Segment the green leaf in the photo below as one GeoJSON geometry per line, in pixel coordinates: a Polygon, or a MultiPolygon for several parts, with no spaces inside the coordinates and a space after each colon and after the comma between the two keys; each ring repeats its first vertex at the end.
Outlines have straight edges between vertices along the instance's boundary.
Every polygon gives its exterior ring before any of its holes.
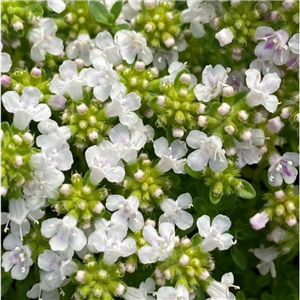
{"type": "Polygon", "coordinates": [[[2,281],[1,285],[2,289],[1,287],[1,296],[3,297],[9,290],[12,284],[13,280],[10,274],[11,273],[7,273],[3,272],[3,268],[1,274],[1,283],[2,281]]]}
{"type": "Polygon", "coordinates": [[[115,2],[110,11],[110,13],[114,15],[114,19],[113,22],[117,21],[116,20],[119,16],[122,10],[123,5],[123,1],[118,1],[116,2],[115,2]]]}
{"type": "Polygon", "coordinates": [[[241,180],[242,186],[241,188],[237,189],[236,190],[236,194],[240,197],[246,199],[252,199],[256,196],[256,192],[254,188],[253,188],[251,184],[244,180],[241,180]]]}
{"type": "Polygon", "coordinates": [[[207,202],[204,198],[200,197],[195,197],[193,200],[193,202],[194,208],[197,213],[202,215],[207,209],[207,202]]]}
{"type": "Polygon", "coordinates": [[[192,177],[196,179],[198,179],[202,178],[202,172],[200,171],[195,171],[190,168],[187,163],[184,165],[184,169],[187,173],[188,174],[192,177]]]}
{"type": "Polygon", "coordinates": [[[215,196],[212,190],[212,188],[210,188],[209,198],[210,198],[211,203],[216,204],[218,204],[220,201],[223,195],[223,193],[219,194],[221,195],[215,196]]]}
{"type": "Polygon", "coordinates": [[[236,264],[241,270],[245,270],[247,267],[247,254],[245,250],[243,249],[241,245],[237,244],[230,248],[230,253],[232,257],[232,258],[236,264]]]}
{"type": "Polygon", "coordinates": [[[240,292],[237,292],[236,296],[236,300],[247,300],[244,293],[242,291],[238,291],[240,292]]]}
{"type": "Polygon", "coordinates": [[[261,300],[275,300],[275,298],[271,295],[267,294],[263,294],[261,297],[261,300]]]}
{"type": "Polygon", "coordinates": [[[97,1],[89,0],[88,2],[88,6],[91,13],[98,22],[108,25],[108,20],[109,14],[106,8],[101,2],[97,1]]]}
{"type": "Polygon", "coordinates": [[[116,31],[120,30],[124,30],[122,29],[127,30],[128,30],[132,27],[128,24],[120,24],[115,27],[116,31]]]}
{"type": "Polygon", "coordinates": [[[5,134],[5,132],[10,132],[11,134],[11,128],[8,122],[2,122],[1,124],[1,128],[5,134]]]}

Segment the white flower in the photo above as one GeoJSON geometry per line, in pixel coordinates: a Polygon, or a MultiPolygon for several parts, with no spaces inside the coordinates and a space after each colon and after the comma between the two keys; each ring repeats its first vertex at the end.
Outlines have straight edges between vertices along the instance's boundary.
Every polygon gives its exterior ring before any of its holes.
{"type": "Polygon", "coordinates": [[[290,51],[294,53],[294,54],[298,54],[299,56],[299,33],[296,34],[295,33],[291,39],[290,39],[288,43],[290,51]]]}
{"type": "Polygon", "coordinates": [[[20,236],[22,241],[24,236],[29,233],[30,229],[30,223],[27,219],[34,221],[35,223],[39,223],[37,220],[43,217],[45,213],[39,209],[32,210],[26,206],[26,202],[20,198],[16,199],[12,198],[9,202],[9,213],[1,213],[1,224],[6,224],[4,231],[10,230],[8,228],[9,222],[11,227],[11,232],[15,235],[20,236]]]}
{"type": "Polygon", "coordinates": [[[147,138],[147,142],[153,141],[154,135],[155,133],[153,128],[149,125],[144,125],[143,121],[139,116],[137,122],[130,126],[128,126],[128,128],[131,134],[133,134],[133,132],[138,131],[142,132],[146,137],[147,138]]]}
{"type": "Polygon", "coordinates": [[[153,294],[155,291],[155,284],[154,280],[150,277],[146,279],[146,281],[141,283],[139,287],[139,289],[130,287],[127,287],[127,291],[125,295],[123,296],[125,300],[155,300],[155,298],[151,296],[147,295],[149,294],[153,294]]]}
{"type": "Polygon", "coordinates": [[[210,65],[206,66],[202,74],[202,80],[203,84],[198,84],[195,86],[194,93],[196,97],[199,101],[207,102],[217,97],[221,92],[223,87],[224,87],[227,80],[228,76],[226,69],[221,65],[217,64],[214,68],[210,65]]]}
{"type": "Polygon", "coordinates": [[[104,149],[115,149],[118,153],[120,159],[122,159],[128,163],[132,163],[136,160],[138,151],[144,146],[147,140],[146,136],[143,132],[136,130],[130,133],[126,126],[118,124],[110,130],[109,135],[111,142],[105,140],[101,142],[99,146],[104,149]]]}
{"type": "Polygon", "coordinates": [[[103,149],[97,146],[92,146],[87,149],[85,153],[86,160],[88,165],[91,170],[90,179],[93,184],[97,184],[105,178],[110,182],[120,182],[124,179],[125,173],[124,168],[123,168],[116,150],[108,149],[103,149]]]}
{"type": "Polygon", "coordinates": [[[269,159],[270,167],[268,170],[268,181],[271,186],[279,186],[282,184],[283,180],[288,184],[292,184],[296,179],[298,174],[298,172],[296,168],[299,164],[299,156],[297,153],[287,152],[282,156],[278,155],[280,154],[275,153],[271,154],[269,159]]]}
{"type": "Polygon", "coordinates": [[[67,141],[71,136],[71,130],[69,127],[65,126],[58,126],[57,122],[51,119],[46,119],[48,120],[41,121],[38,125],[38,129],[42,134],[43,135],[48,135],[52,133],[55,133],[65,141],[63,142],[67,142],[67,141]]]}
{"type": "Polygon", "coordinates": [[[150,245],[142,246],[138,252],[139,260],[144,264],[154,263],[157,261],[163,261],[170,257],[173,251],[174,247],[175,229],[173,224],[169,223],[163,223],[159,225],[159,229],[160,237],[152,225],[146,225],[143,230],[143,235],[145,239],[150,245]]]}
{"type": "Polygon", "coordinates": [[[189,300],[189,293],[186,287],[182,285],[178,285],[176,288],[172,287],[166,286],[159,288],[158,292],[157,293],[157,300],[189,300]]]}
{"type": "Polygon", "coordinates": [[[265,227],[266,223],[268,223],[269,219],[270,219],[268,214],[264,211],[260,212],[262,213],[258,213],[256,214],[249,220],[251,224],[253,229],[258,230],[259,230],[265,227]]]}
{"type": "Polygon", "coordinates": [[[215,10],[213,6],[209,4],[205,3],[203,3],[203,0],[187,0],[188,9],[184,10],[181,14],[180,17],[180,21],[183,23],[191,23],[190,25],[190,29],[194,37],[199,38],[203,37],[205,33],[204,27],[203,24],[209,23],[211,15],[213,14],[215,10]]]}
{"type": "Polygon", "coordinates": [[[278,76],[280,76],[280,72],[278,68],[274,65],[273,61],[268,59],[264,60],[255,59],[255,60],[251,62],[250,67],[250,69],[256,69],[261,72],[264,76],[269,73],[277,73],[278,76]]]}
{"type": "Polygon", "coordinates": [[[137,93],[132,92],[126,95],[126,87],[121,83],[117,83],[113,85],[111,90],[110,95],[112,102],[108,104],[105,108],[105,112],[108,117],[113,117],[118,116],[120,121],[123,125],[130,126],[134,125],[138,120],[138,116],[134,111],[138,110],[141,106],[141,97],[136,94],[137,93]]]}
{"type": "Polygon", "coordinates": [[[73,159],[71,151],[69,149],[69,144],[61,137],[55,132],[48,135],[41,135],[37,137],[36,142],[42,151],[31,156],[30,163],[35,170],[39,170],[43,172],[43,178],[50,186],[54,186],[58,187],[64,180],[64,174],[60,171],[65,171],[70,169],[73,163],[73,159]]]}
{"type": "Polygon", "coordinates": [[[66,216],[62,219],[52,218],[46,220],[42,222],[41,232],[43,236],[50,239],[49,243],[52,250],[55,251],[65,251],[69,247],[76,251],[80,251],[86,244],[87,240],[82,230],[76,227],[77,221],[75,217],[71,216],[66,216]]]}
{"type": "Polygon", "coordinates": [[[231,226],[231,222],[228,217],[223,215],[219,215],[215,217],[210,226],[210,217],[206,215],[201,216],[203,217],[198,218],[197,223],[198,230],[200,235],[204,238],[200,245],[204,251],[211,251],[217,248],[220,250],[226,250],[230,248],[234,244],[232,240],[233,236],[230,234],[224,232],[228,230],[231,226]]]}
{"type": "Polygon", "coordinates": [[[74,59],[78,58],[83,60],[85,66],[90,66],[91,64],[90,57],[90,53],[94,47],[94,45],[93,40],[91,40],[89,35],[85,33],[81,33],[77,38],[77,39],[72,42],[68,45],[66,49],[66,53],[69,59],[74,59]]]}
{"type": "Polygon", "coordinates": [[[233,33],[230,29],[226,28],[223,28],[222,30],[218,32],[215,36],[216,38],[219,42],[221,47],[225,46],[226,45],[231,43],[233,39],[233,33]]]}
{"type": "Polygon", "coordinates": [[[7,273],[12,267],[11,276],[12,278],[18,280],[24,280],[27,276],[29,272],[29,269],[33,262],[31,258],[31,251],[28,245],[23,245],[21,240],[18,236],[13,234],[9,234],[3,241],[3,246],[5,250],[11,250],[4,253],[2,257],[2,266],[7,273]]]}
{"type": "Polygon", "coordinates": [[[108,265],[110,265],[117,261],[119,257],[127,257],[135,253],[136,249],[136,243],[134,239],[130,237],[125,239],[127,233],[127,229],[123,226],[119,224],[115,224],[108,229],[107,233],[103,230],[99,228],[89,236],[88,243],[88,247],[91,251],[95,253],[104,252],[103,261],[108,265]]]}
{"type": "Polygon", "coordinates": [[[50,8],[55,12],[57,13],[61,13],[65,9],[66,5],[64,1],[62,0],[47,0],[47,3],[50,8]]]}
{"type": "Polygon", "coordinates": [[[276,111],[278,104],[278,100],[276,96],[271,94],[278,90],[280,86],[281,80],[276,73],[267,73],[261,81],[261,75],[259,71],[255,69],[250,69],[245,72],[246,76],[246,80],[247,86],[251,89],[247,96],[247,104],[251,107],[262,105],[270,112],[273,113],[276,111]]]}
{"type": "Polygon", "coordinates": [[[147,45],[146,39],[141,33],[137,33],[131,30],[121,30],[116,33],[114,38],[116,43],[120,48],[120,52],[122,57],[128,64],[132,64],[137,56],[138,59],[143,61],[147,65],[151,63],[153,59],[153,56],[151,50],[147,45]]]}
{"type": "Polygon", "coordinates": [[[47,52],[53,55],[59,55],[63,50],[63,43],[61,39],[54,36],[58,28],[56,24],[53,19],[42,19],[39,23],[39,27],[32,29],[29,33],[29,41],[34,44],[31,49],[31,58],[36,62],[40,62],[45,60],[45,55],[47,52]]]}
{"type": "Polygon", "coordinates": [[[114,223],[119,224],[127,228],[128,227],[134,232],[141,230],[144,225],[144,219],[142,213],[138,211],[139,204],[139,200],[136,196],[131,196],[126,199],[120,195],[110,195],[106,201],[106,208],[111,211],[116,211],[112,214],[111,219],[114,223]]]}
{"type": "Polygon", "coordinates": [[[69,60],[65,60],[59,68],[60,78],[55,78],[51,80],[50,85],[50,91],[55,94],[59,95],[63,95],[66,93],[68,93],[71,99],[75,101],[82,100],[83,96],[82,86],[85,84],[83,78],[86,71],[85,69],[78,74],[77,66],[75,62],[69,60]]]}
{"type": "Polygon", "coordinates": [[[186,159],[181,159],[186,154],[188,150],[184,141],[175,140],[169,145],[167,140],[165,137],[161,137],[154,141],[153,145],[156,156],[161,158],[157,165],[158,170],[162,173],[168,172],[171,168],[176,174],[185,174],[184,167],[185,162],[186,164],[186,159]]]}
{"type": "Polygon", "coordinates": [[[173,62],[177,62],[179,56],[177,51],[175,50],[168,51],[160,50],[156,52],[153,59],[153,65],[159,70],[163,70],[168,66],[166,65],[170,66],[173,62]]]}
{"type": "Polygon", "coordinates": [[[178,227],[183,230],[185,230],[189,228],[193,225],[194,220],[191,214],[183,210],[183,209],[187,209],[193,206],[192,203],[193,202],[190,194],[188,193],[184,193],[186,194],[181,194],[177,199],[176,201],[173,200],[168,198],[163,200],[160,205],[162,210],[163,210],[164,214],[160,216],[159,220],[159,224],[166,222],[172,223],[176,225],[178,227]]]}
{"type": "Polygon", "coordinates": [[[44,279],[46,285],[53,289],[58,288],[63,282],[66,278],[68,276],[77,271],[78,267],[76,263],[72,261],[72,259],[74,252],[72,249],[68,248],[62,252],[54,252],[50,250],[45,250],[38,258],[38,265],[40,269],[46,271],[44,279]]]}
{"type": "Polygon", "coordinates": [[[25,87],[22,92],[21,98],[17,93],[13,91],[9,91],[3,94],[2,98],[2,102],[6,110],[14,114],[14,118],[13,121],[16,128],[23,130],[28,126],[31,120],[37,122],[48,119],[51,115],[51,111],[47,104],[38,104],[41,97],[41,93],[38,88],[32,87],[25,87]]]}
{"type": "Polygon", "coordinates": [[[236,148],[238,159],[236,163],[236,165],[240,168],[244,167],[247,163],[249,165],[256,164],[261,160],[262,156],[261,151],[255,146],[261,146],[264,144],[265,136],[263,130],[259,129],[252,129],[250,130],[251,134],[251,139],[247,141],[239,142],[238,140],[234,139],[234,143],[236,148]]]}
{"type": "Polygon", "coordinates": [[[90,54],[90,60],[93,61],[93,59],[99,56],[103,56],[107,61],[115,66],[117,66],[121,64],[122,60],[122,58],[120,54],[120,46],[115,44],[115,43],[111,35],[108,31],[103,31],[105,32],[101,32],[96,36],[95,41],[96,46],[101,50],[96,49],[92,50],[90,54]]]}
{"type": "Polygon", "coordinates": [[[289,59],[289,55],[288,46],[286,45],[289,38],[289,35],[287,31],[280,29],[282,30],[275,31],[271,28],[266,26],[259,26],[256,30],[255,35],[255,39],[258,40],[262,39],[263,41],[259,43],[256,47],[254,52],[258,58],[258,59],[263,60],[268,59],[272,59],[276,65],[282,65],[286,63],[289,59]]]}
{"type": "Polygon", "coordinates": [[[2,52],[3,48],[3,46],[2,42],[0,42],[1,58],[1,73],[4,73],[9,72],[12,65],[12,62],[9,54],[5,53],[2,52]]]}
{"type": "Polygon", "coordinates": [[[212,298],[205,299],[208,300],[234,300],[236,299],[234,295],[229,291],[229,287],[234,287],[235,289],[239,289],[239,287],[234,285],[233,286],[234,279],[234,275],[230,272],[225,274],[224,274],[221,279],[221,283],[214,280],[213,280],[207,288],[206,291],[209,295],[212,298]]]}
{"type": "Polygon", "coordinates": [[[190,154],[187,159],[187,162],[191,169],[195,171],[200,171],[204,169],[208,164],[212,171],[216,172],[220,172],[226,169],[228,165],[227,160],[225,156],[225,150],[222,149],[222,141],[220,137],[213,135],[211,137],[207,137],[205,133],[196,130],[192,130],[189,134],[186,140],[189,146],[194,149],[198,149],[190,154]]]}
{"type": "Polygon", "coordinates": [[[261,247],[259,248],[254,249],[254,255],[261,260],[257,267],[260,273],[260,274],[265,275],[270,271],[273,278],[277,277],[276,276],[275,264],[274,264],[273,260],[276,259],[279,254],[275,247],[263,248],[265,247],[261,245],[261,247]]]}
{"type": "Polygon", "coordinates": [[[85,76],[85,81],[87,85],[94,88],[93,92],[95,97],[102,102],[106,101],[111,93],[113,84],[118,83],[120,80],[119,76],[116,71],[113,70],[112,64],[108,62],[105,58],[100,56],[101,57],[94,58],[92,62],[95,69],[90,68],[86,71],[85,76]]]}

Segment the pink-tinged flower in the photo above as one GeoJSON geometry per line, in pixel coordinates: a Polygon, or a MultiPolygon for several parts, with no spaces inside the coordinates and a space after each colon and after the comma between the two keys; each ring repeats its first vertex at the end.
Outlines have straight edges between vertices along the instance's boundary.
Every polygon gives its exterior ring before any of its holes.
{"type": "Polygon", "coordinates": [[[299,164],[299,156],[297,153],[287,152],[282,156],[278,155],[280,154],[275,153],[271,154],[270,158],[269,159],[270,167],[268,170],[268,181],[270,185],[275,186],[280,186],[284,180],[287,184],[291,184],[295,181],[298,174],[298,172],[296,168],[299,164]]]}
{"type": "Polygon", "coordinates": [[[254,230],[259,230],[265,227],[269,220],[269,215],[264,211],[260,212],[262,213],[258,213],[256,214],[249,220],[254,230]]]}
{"type": "Polygon", "coordinates": [[[219,42],[221,47],[225,46],[226,45],[231,43],[233,39],[233,33],[230,29],[226,28],[224,28],[214,36],[216,37],[216,38],[219,42]]]}
{"type": "Polygon", "coordinates": [[[288,31],[282,30],[275,31],[271,28],[266,26],[261,26],[256,29],[255,36],[255,40],[264,40],[258,44],[255,49],[255,53],[260,61],[261,60],[272,59],[276,65],[282,65],[286,63],[289,59],[289,53],[287,44],[289,37],[288,31]]]}

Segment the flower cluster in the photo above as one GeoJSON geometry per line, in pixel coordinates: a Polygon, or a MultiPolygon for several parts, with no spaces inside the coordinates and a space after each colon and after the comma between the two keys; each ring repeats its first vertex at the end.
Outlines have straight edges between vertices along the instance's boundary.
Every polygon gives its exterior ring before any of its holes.
{"type": "Polygon", "coordinates": [[[297,77],[299,62],[298,1],[292,0],[268,2],[233,0],[229,1],[101,0],[71,1],[67,0],[27,1],[2,0],[2,20],[1,65],[2,107],[1,142],[1,182],[3,238],[3,300],[17,299],[74,300],[182,300],[205,299],[210,300],[261,299],[296,299],[296,270],[293,263],[299,252],[299,189],[297,185],[299,158],[297,141],[299,117],[299,84],[297,77]]]}

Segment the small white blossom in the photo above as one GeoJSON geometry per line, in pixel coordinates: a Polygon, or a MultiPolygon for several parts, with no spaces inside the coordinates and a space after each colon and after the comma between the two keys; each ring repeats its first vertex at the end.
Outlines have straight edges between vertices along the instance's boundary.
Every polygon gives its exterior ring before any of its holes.
{"type": "Polygon", "coordinates": [[[212,99],[216,98],[221,92],[223,87],[226,86],[226,82],[228,78],[228,75],[226,69],[221,65],[217,65],[213,68],[211,65],[207,65],[203,71],[202,76],[202,80],[203,84],[199,84],[195,86],[194,93],[198,101],[208,102],[212,99]]]}
{"type": "Polygon", "coordinates": [[[187,162],[191,169],[195,171],[200,171],[204,169],[208,164],[212,171],[217,172],[222,171],[226,169],[228,165],[227,160],[225,156],[225,151],[222,147],[222,141],[220,137],[213,135],[211,137],[207,137],[205,133],[196,130],[192,130],[189,134],[186,140],[188,145],[192,148],[197,150],[191,153],[187,158],[187,162]]]}
{"type": "Polygon", "coordinates": [[[151,63],[153,59],[153,56],[151,50],[147,45],[146,38],[141,33],[137,33],[131,30],[121,30],[116,33],[114,38],[116,43],[120,48],[120,52],[122,57],[128,64],[132,64],[137,56],[137,59],[141,60],[147,65],[151,63]]]}
{"type": "Polygon", "coordinates": [[[155,291],[155,284],[154,280],[150,277],[146,279],[146,281],[141,283],[138,289],[137,288],[127,287],[127,291],[125,295],[123,296],[125,300],[155,300],[155,298],[147,294],[153,294],[155,291]]]}
{"type": "Polygon", "coordinates": [[[127,228],[128,227],[134,232],[141,230],[144,225],[144,219],[142,213],[138,211],[139,204],[139,200],[136,196],[131,196],[126,199],[120,195],[110,195],[106,201],[106,208],[111,211],[116,211],[112,214],[111,219],[114,223],[119,224],[127,228]]]}
{"type": "Polygon", "coordinates": [[[163,223],[159,225],[159,229],[160,237],[157,233],[155,229],[152,225],[146,225],[143,230],[143,235],[145,239],[150,245],[143,246],[139,249],[138,254],[140,261],[144,264],[154,263],[157,261],[163,261],[170,257],[173,251],[174,247],[175,229],[173,224],[169,223],[163,223]]]}
{"type": "Polygon", "coordinates": [[[203,217],[198,218],[197,223],[198,230],[200,235],[204,238],[200,245],[204,251],[211,251],[217,248],[220,250],[226,250],[230,248],[234,244],[232,240],[233,236],[230,234],[224,232],[228,230],[231,226],[231,222],[228,217],[223,215],[219,215],[215,217],[210,226],[210,217],[206,215],[201,216],[203,217]]]}
{"type": "Polygon", "coordinates": [[[67,142],[67,141],[71,136],[71,130],[69,127],[65,126],[61,126],[59,127],[57,123],[53,120],[49,119],[42,121],[38,124],[38,129],[42,134],[43,135],[48,135],[52,133],[55,133],[65,141],[63,142],[67,142]]]}
{"type": "Polygon", "coordinates": [[[121,83],[117,83],[113,85],[111,90],[110,95],[112,102],[108,104],[105,108],[105,112],[108,117],[113,117],[118,116],[120,121],[123,125],[130,126],[134,125],[138,120],[138,116],[134,111],[138,110],[141,106],[141,97],[136,94],[137,93],[131,92],[126,95],[126,87],[121,83]]]}
{"type": "Polygon", "coordinates": [[[261,81],[261,75],[259,71],[255,69],[250,69],[245,72],[246,76],[246,80],[247,86],[251,89],[247,96],[247,104],[251,107],[262,105],[270,112],[273,113],[276,111],[278,104],[278,100],[276,96],[271,94],[278,90],[280,86],[281,80],[276,73],[267,73],[261,81]]]}
{"type": "Polygon", "coordinates": [[[95,253],[104,252],[103,261],[108,265],[110,265],[117,261],[119,257],[127,257],[133,254],[136,250],[136,243],[134,239],[130,237],[126,238],[127,233],[127,229],[123,226],[119,224],[116,224],[108,228],[107,232],[99,228],[89,236],[88,242],[88,246],[89,250],[95,253]]]}
{"type": "Polygon", "coordinates": [[[57,13],[61,13],[65,9],[66,5],[64,1],[62,0],[47,0],[47,3],[50,8],[55,12],[57,13]]]}
{"type": "Polygon", "coordinates": [[[43,236],[50,239],[49,243],[52,250],[55,251],[65,251],[69,247],[76,251],[80,251],[86,244],[87,240],[82,230],[76,227],[77,221],[75,217],[71,216],[66,216],[62,219],[52,218],[46,220],[42,222],[41,232],[43,236]]]}
{"type": "Polygon", "coordinates": [[[34,87],[25,87],[22,92],[21,98],[15,91],[9,91],[3,94],[2,98],[2,102],[6,110],[14,114],[14,118],[13,121],[16,128],[23,130],[28,126],[31,120],[37,122],[48,119],[51,115],[51,111],[47,104],[38,104],[41,97],[41,93],[39,89],[34,87]]]}
{"type": "Polygon", "coordinates": [[[233,39],[233,33],[230,29],[226,28],[223,28],[222,30],[218,32],[215,36],[216,38],[219,42],[221,47],[225,46],[226,45],[231,43],[233,39]]]}
{"type": "Polygon", "coordinates": [[[116,150],[108,149],[103,149],[97,146],[92,146],[87,149],[85,153],[85,157],[88,165],[91,170],[90,179],[93,184],[97,184],[105,178],[110,182],[120,182],[124,179],[125,173],[124,169],[121,162],[118,154],[116,150]]]}
{"type": "Polygon", "coordinates": [[[189,294],[189,292],[186,287],[182,285],[178,285],[176,288],[172,287],[166,286],[159,288],[158,292],[157,293],[157,300],[188,300],[190,299],[189,294]]]}
{"type": "Polygon", "coordinates": [[[96,98],[102,102],[107,100],[112,90],[113,85],[119,82],[120,80],[119,76],[117,72],[113,70],[112,64],[107,61],[104,57],[100,56],[101,57],[94,58],[92,62],[95,69],[91,68],[88,69],[85,74],[85,81],[87,85],[94,88],[93,93],[96,98]]]}
{"type": "Polygon", "coordinates": [[[257,267],[260,273],[260,274],[265,275],[270,271],[271,275],[274,279],[276,276],[276,272],[275,265],[273,261],[275,259],[276,259],[279,254],[275,247],[264,248],[264,246],[262,246],[259,248],[254,249],[254,255],[261,260],[257,267]]]}
{"type": "Polygon", "coordinates": [[[12,65],[12,61],[9,54],[7,53],[2,52],[3,48],[3,46],[2,42],[0,42],[1,58],[1,73],[4,73],[9,72],[12,65]]]}
{"type": "Polygon", "coordinates": [[[3,246],[5,250],[11,250],[4,253],[2,257],[2,266],[7,273],[12,268],[11,275],[12,278],[18,280],[24,280],[27,276],[29,272],[29,269],[33,262],[31,258],[31,251],[28,245],[23,245],[21,240],[18,236],[13,234],[9,234],[3,241],[3,246]]]}
{"type": "Polygon", "coordinates": [[[161,137],[154,141],[153,145],[156,156],[161,158],[157,165],[158,170],[162,173],[168,172],[171,168],[177,174],[181,174],[185,173],[184,168],[184,164],[186,163],[186,159],[181,158],[186,154],[188,150],[184,141],[175,140],[169,145],[167,140],[165,137],[161,137]]]}
{"type": "Polygon", "coordinates": [[[32,29],[29,33],[29,41],[34,44],[31,49],[31,58],[36,62],[40,62],[45,60],[45,55],[47,52],[53,55],[59,55],[63,50],[63,43],[61,39],[54,36],[58,28],[56,24],[53,19],[46,19],[48,18],[39,20],[39,27],[32,29]]]}
{"type": "Polygon", "coordinates": [[[68,93],[71,99],[75,101],[82,100],[83,96],[82,86],[84,85],[84,80],[83,80],[86,70],[83,70],[78,74],[77,66],[75,62],[69,60],[65,60],[59,68],[60,78],[55,78],[51,80],[50,85],[50,91],[57,95],[63,95],[66,93],[68,93]]]}
{"type": "Polygon", "coordinates": [[[162,200],[161,204],[160,204],[162,211],[163,209],[164,214],[160,216],[159,220],[159,224],[166,222],[172,223],[176,225],[179,229],[185,230],[189,228],[193,225],[194,220],[192,215],[189,213],[183,210],[184,209],[188,209],[193,206],[192,203],[192,198],[190,194],[188,193],[184,193],[186,194],[181,194],[177,199],[175,202],[174,200],[167,198],[162,200]]]}
{"type": "Polygon", "coordinates": [[[256,214],[249,220],[251,224],[253,229],[258,230],[259,230],[265,227],[269,220],[270,219],[268,214],[264,211],[261,212],[256,214]]]}

